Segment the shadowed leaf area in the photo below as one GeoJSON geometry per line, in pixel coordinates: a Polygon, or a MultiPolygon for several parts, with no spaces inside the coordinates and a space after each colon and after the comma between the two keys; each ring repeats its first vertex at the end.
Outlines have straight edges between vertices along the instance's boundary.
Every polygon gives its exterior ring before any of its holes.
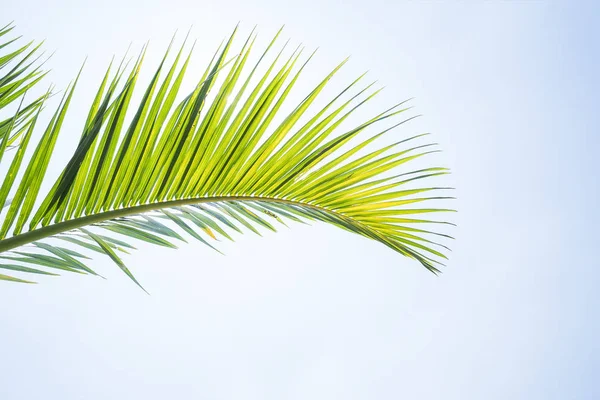
{"type": "Polygon", "coordinates": [[[59,105],[49,116],[47,125],[37,121],[52,90],[28,102],[25,93],[44,77],[38,46],[31,43],[18,47],[11,23],[0,30],[0,108],[10,116],[0,122],[0,161],[5,172],[0,189],[2,216],[0,223],[0,272],[0,280],[29,283],[33,277],[73,273],[100,275],[87,265],[95,252],[109,257],[134,283],[142,287],[121,258],[144,242],[171,248],[191,238],[217,250],[218,241],[246,231],[272,230],[290,223],[316,221],[327,223],[378,242],[437,273],[446,253],[444,226],[453,224],[429,216],[452,210],[437,204],[446,202],[449,188],[430,184],[449,172],[445,167],[425,166],[418,159],[438,151],[425,134],[406,135],[393,143],[380,141],[393,131],[396,139],[403,124],[413,119],[405,101],[352,126],[353,117],[380,91],[364,81],[364,75],[347,84],[333,97],[322,92],[345,62],[340,63],[312,88],[297,84],[312,55],[305,57],[301,48],[287,53],[277,45],[280,30],[265,49],[254,50],[255,33],[236,41],[237,29],[222,44],[190,92],[180,91],[192,53],[184,44],[174,51],[171,45],[151,77],[134,97],[146,49],[132,62],[111,63],[101,81],[81,133],[67,132],[70,140],[79,142],[58,178],[45,176],[80,76],[62,93],[59,105]],[[286,101],[295,88],[304,97],[297,105],[286,101]],[[51,188],[40,194],[42,186],[51,188]]]}

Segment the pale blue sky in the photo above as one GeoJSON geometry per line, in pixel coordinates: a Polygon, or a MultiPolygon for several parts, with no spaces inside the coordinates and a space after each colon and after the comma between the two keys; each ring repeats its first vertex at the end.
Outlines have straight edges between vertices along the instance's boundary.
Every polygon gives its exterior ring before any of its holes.
{"type": "MultiPolygon", "coordinates": [[[[146,246],[126,260],[152,296],[139,291],[107,259],[94,262],[109,280],[66,275],[34,286],[0,284],[0,399],[399,399],[600,399],[599,295],[600,267],[595,250],[598,239],[598,167],[592,156],[599,151],[599,8],[592,3],[524,2],[489,2],[309,1],[288,3],[280,1],[108,1],[102,2],[32,1],[2,5],[2,19],[13,20],[27,39],[46,39],[46,48],[57,52],[48,65],[54,69],[48,79],[63,88],[74,75],[87,54],[88,62],[67,127],[78,135],[92,91],[113,54],[121,56],[131,41],[134,49],[150,38],[148,73],[176,29],[185,31],[193,24],[192,36],[200,38],[196,58],[198,67],[239,20],[245,34],[257,23],[263,41],[285,22],[285,36],[320,50],[306,77],[309,82],[349,54],[353,59],[340,76],[339,85],[365,70],[387,87],[368,112],[409,97],[423,117],[398,135],[431,131],[444,150],[437,160],[453,169],[450,183],[457,188],[458,227],[450,261],[439,278],[375,242],[326,226],[293,226],[262,238],[247,234],[223,246],[225,258],[194,242],[175,252],[146,246]]],[[[57,156],[68,157],[68,142],[57,156]]]]}

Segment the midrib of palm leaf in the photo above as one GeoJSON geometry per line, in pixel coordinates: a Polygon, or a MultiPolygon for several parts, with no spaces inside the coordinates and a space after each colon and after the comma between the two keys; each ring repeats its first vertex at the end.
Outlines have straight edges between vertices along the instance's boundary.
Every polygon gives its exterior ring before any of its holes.
{"type": "MultiPolygon", "coordinates": [[[[425,135],[417,135],[358,157],[358,153],[385,133],[412,118],[407,118],[354,146],[352,140],[367,129],[401,116],[409,109],[400,103],[351,130],[337,135],[340,124],[379,92],[368,93],[371,84],[337,106],[338,101],[357,86],[363,76],[353,82],[302,126],[296,127],[319,94],[345,61],[324,78],[277,127],[272,123],[307,63],[296,69],[302,50],[298,49],[278,67],[281,51],[255,85],[249,85],[280,33],[271,42],[236,93],[255,38],[252,33],[236,56],[229,56],[235,31],[213,58],[193,92],[178,103],[174,103],[192,52],[177,71],[183,51],[182,46],[162,82],[159,77],[165,67],[168,51],[147,88],[126,130],[124,122],[143,59],[143,52],[118,90],[125,68],[121,65],[112,79],[108,70],[95,97],[76,151],[38,209],[33,214],[33,205],[77,82],[69,89],[41,139],[13,199],[1,228],[0,257],[14,260],[13,252],[23,245],[61,238],[108,255],[131,278],[138,283],[117,254],[123,243],[112,237],[114,233],[165,245],[173,238],[182,239],[179,234],[158,220],[156,215],[203,242],[219,233],[228,236],[223,227],[238,230],[240,226],[256,231],[254,224],[274,230],[268,219],[312,220],[323,221],[377,241],[437,272],[445,246],[428,238],[446,235],[410,226],[437,222],[407,216],[449,210],[438,208],[408,208],[417,203],[449,198],[430,194],[446,188],[432,187],[402,189],[408,184],[448,173],[445,168],[431,167],[389,177],[385,174],[413,160],[434,152],[428,144],[396,149],[418,140],[425,135]],[[207,101],[208,94],[216,85],[219,74],[224,76],[212,102],[207,101]],[[95,228],[112,234],[104,237],[85,228],[95,228]],[[11,227],[14,235],[5,237],[11,227]]],[[[68,248],[44,246],[62,267],[90,273],[77,258],[83,254],[69,255],[68,248]]],[[[37,250],[24,260],[20,250],[19,261],[48,267],[51,262],[37,250]]]]}

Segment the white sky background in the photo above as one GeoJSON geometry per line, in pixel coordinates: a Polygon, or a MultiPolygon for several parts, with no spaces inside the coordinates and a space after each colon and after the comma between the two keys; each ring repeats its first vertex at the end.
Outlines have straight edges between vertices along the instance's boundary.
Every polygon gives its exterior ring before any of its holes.
{"type": "Polygon", "coordinates": [[[598,168],[591,155],[598,151],[599,103],[597,8],[581,3],[577,8],[542,2],[443,3],[439,2],[325,2],[203,1],[66,2],[34,0],[1,6],[4,22],[15,20],[18,32],[28,39],[46,39],[45,49],[57,51],[49,63],[53,71],[47,80],[62,88],[73,78],[86,55],[88,59],[51,173],[61,170],[78,138],[90,101],[112,55],[122,56],[131,41],[134,51],[150,40],[145,72],[149,76],[177,27],[181,38],[193,23],[192,37],[197,37],[194,79],[221,40],[242,20],[239,41],[258,23],[263,44],[285,22],[284,38],[320,49],[299,86],[296,99],[348,54],[353,57],[331,86],[338,89],[367,69],[387,89],[361,114],[368,117],[409,96],[422,118],[397,130],[397,138],[428,131],[445,151],[434,160],[454,170],[445,182],[456,187],[457,227],[450,261],[439,278],[379,244],[324,225],[291,225],[261,238],[249,233],[221,245],[225,258],[193,240],[176,251],[144,245],[125,260],[152,296],[137,289],[108,259],[97,259],[94,264],[109,280],[69,275],[32,285],[0,284],[0,399],[162,399],[167,398],[248,399],[599,399],[598,288],[600,273],[594,246],[597,242],[598,168]]]}

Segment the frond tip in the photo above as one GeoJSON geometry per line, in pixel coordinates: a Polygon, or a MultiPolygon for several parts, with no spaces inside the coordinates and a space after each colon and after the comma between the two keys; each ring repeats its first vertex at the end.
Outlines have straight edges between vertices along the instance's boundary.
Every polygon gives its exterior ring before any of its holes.
{"type": "MultiPolygon", "coordinates": [[[[271,230],[284,221],[304,222],[308,220],[324,222],[377,241],[437,273],[447,247],[441,241],[452,238],[438,229],[450,223],[420,218],[419,214],[447,212],[447,208],[420,204],[452,199],[444,194],[449,188],[436,185],[418,186],[424,182],[436,182],[449,171],[445,168],[423,165],[422,158],[438,151],[433,144],[422,141],[428,136],[421,133],[386,145],[376,145],[388,132],[414,119],[404,101],[354,126],[346,126],[379,91],[368,85],[358,89],[363,74],[317,110],[313,105],[345,61],[334,68],[289,112],[282,111],[308,62],[301,62],[302,49],[284,58],[283,49],[263,68],[281,30],[251,68],[247,67],[256,37],[252,32],[235,56],[230,56],[237,28],[216,53],[194,88],[179,100],[179,94],[192,52],[184,55],[185,42],[170,62],[167,52],[136,105],[131,103],[143,60],[143,53],[129,70],[121,64],[114,73],[110,65],[94,99],[74,153],[35,212],[34,204],[78,80],[68,89],[43,134],[6,211],[0,230],[0,260],[0,268],[22,273],[54,275],[57,270],[99,275],[84,264],[90,251],[107,255],[137,284],[141,286],[117,253],[133,250],[129,238],[171,248],[187,235],[211,247],[218,238],[231,239],[232,232],[271,230]]],[[[29,122],[0,192],[0,199],[4,205],[18,171],[41,105],[27,111],[35,117],[29,122]]],[[[2,274],[0,279],[26,282],[2,274]]]]}

